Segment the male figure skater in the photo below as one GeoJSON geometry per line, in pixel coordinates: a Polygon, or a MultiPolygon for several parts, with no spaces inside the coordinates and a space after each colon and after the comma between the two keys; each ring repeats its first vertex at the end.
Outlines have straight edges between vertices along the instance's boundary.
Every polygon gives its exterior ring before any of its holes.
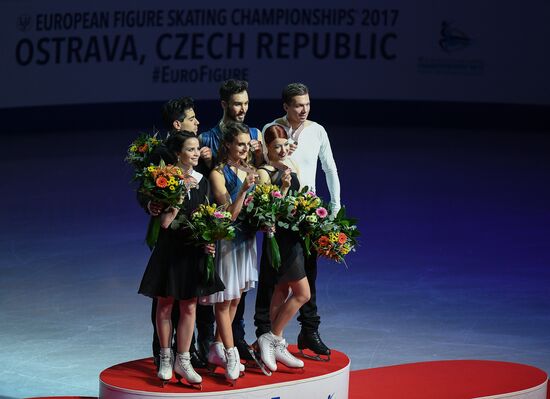
{"type": "MultiPolygon", "coordinates": [[[[287,132],[291,145],[291,158],[298,166],[300,170],[300,182],[302,186],[307,186],[315,192],[316,183],[317,161],[320,160],[325,176],[331,199],[331,211],[334,216],[340,208],[340,183],[327,132],[322,125],[308,119],[310,108],[309,90],[303,83],[291,83],[284,88],[282,93],[283,107],[286,114],[263,127],[264,132],[270,125],[277,124],[283,126],[287,132]]],[[[301,324],[301,330],[298,337],[298,347],[303,356],[319,360],[330,360],[330,350],[323,342],[319,334],[320,318],[317,311],[316,298],[317,256],[313,250],[311,255],[306,257],[305,264],[306,273],[311,292],[311,299],[300,308],[300,313],[298,320],[301,324]],[[307,349],[313,352],[313,356],[303,351],[307,349]]],[[[271,327],[269,315],[269,307],[273,291],[273,283],[262,279],[262,271],[260,270],[259,282],[256,303],[255,321],[257,337],[270,331],[271,327]]]]}

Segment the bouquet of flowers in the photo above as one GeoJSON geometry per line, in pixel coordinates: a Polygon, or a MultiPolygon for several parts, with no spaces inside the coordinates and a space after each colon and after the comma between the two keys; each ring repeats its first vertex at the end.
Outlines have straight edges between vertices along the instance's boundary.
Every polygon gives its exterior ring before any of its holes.
{"type": "MultiPolygon", "coordinates": [[[[179,228],[183,225],[189,228],[192,236],[198,245],[211,244],[219,240],[227,239],[229,240],[235,238],[235,229],[232,223],[231,213],[224,210],[224,207],[217,207],[216,204],[201,204],[191,215],[190,219],[182,215],[172,223],[171,227],[175,229],[179,228]]],[[[206,274],[205,278],[206,282],[210,282],[214,275],[214,255],[208,255],[206,263],[206,274]]]]}
{"type": "MultiPolygon", "coordinates": [[[[184,182],[183,172],[178,166],[166,165],[162,160],[158,166],[152,165],[143,168],[139,175],[142,181],[140,192],[149,197],[154,201],[166,204],[168,206],[178,207],[182,197],[186,192],[187,188],[184,182]]],[[[149,226],[146,238],[146,242],[150,248],[153,248],[157,240],[160,229],[160,218],[157,216],[152,218],[152,221],[149,226]]]]}
{"type": "Polygon", "coordinates": [[[280,225],[295,231],[299,231],[304,240],[306,254],[311,255],[311,245],[315,248],[319,256],[323,256],[338,262],[344,261],[344,256],[354,249],[357,243],[356,238],[359,234],[355,220],[345,217],[345,208],[341,209],[335,217],[330,217],[326,206],[316,194],[305,187],[301,191],[287,194],[287,211],[280,225]]]}
{"type": "Polygon", "coordinates": [[[351,251],[354,251],[357,244],[357,238],[360,234],[355,219],[347,218],[345,214],[345,209],[343,206],[334,218],[329,220],[325,223],[321,223],[314,227],[310,235],[310,239],[319,256],[323,256],[328,258],[337,262],[342,262],[346,265],[344,257],[351,251]]]}
{"type": "Polygon", "coordinates": [[[283,227],[288,228],[294,231],[299,231],[304,240],[306,252],[310,255],[311,240],[311,236],[314,231],[319,229],[330,221],[329,214],[321,199],[314,192],[309,190],[308,187],[304,187],[301,191],[288,193],[286,199],[286,204],[285,213],[278,224],[283,227]]]}
{"type": "Polygon", "coordinates": [[[243,208],[238,217],[255,230],[267,230],[266,237],[268,241],[268,255],[271,260],[271,266],[277,270],[281,264],[281,258],[278,244],[274,235],[274,230],[278,220],[283,213],[286,205],[285,200],[278,186],[269,184],[259,184],[248,194],[244,201],[243,208]]]}
{"type": "Polygon", "coordinates": [[[147,166],[147,160],[149,155],[156,147],[163,142],[157,138],[158,131],[153,136],[146,133],[141,133],[136,140],[133,141],[128,148],[125,160],[128,163],[135,169],[135,173],[134,180],[139,179],[143,170],[147,166]]]}

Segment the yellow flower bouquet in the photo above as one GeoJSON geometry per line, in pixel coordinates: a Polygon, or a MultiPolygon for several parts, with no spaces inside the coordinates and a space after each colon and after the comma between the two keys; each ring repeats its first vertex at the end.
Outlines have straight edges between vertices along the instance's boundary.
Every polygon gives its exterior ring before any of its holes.
{"type": "MultiPolygon", "coordinates": [[[[150,165],[144,168],[140,174],[140,179],[143,181],[139,191],[153,201],[162,203],[168,206],[179,207],[182,196],[186,193],[187,189],[185,185],[183,172],[179,167],[171,165],[166,165],[162,159],[158,166],[150,165]]],[[[156,243],[160,229],[160,217],[154,216],[149,226],[146,237],[146,241],[149,247],[153,248],[156,243]]]]}

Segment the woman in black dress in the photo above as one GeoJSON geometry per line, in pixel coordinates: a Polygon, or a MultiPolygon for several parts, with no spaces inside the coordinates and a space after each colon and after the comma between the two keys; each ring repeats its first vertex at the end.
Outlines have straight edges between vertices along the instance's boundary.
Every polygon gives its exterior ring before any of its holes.
{"type": "MultiPolygon", "coordinates": [[[[269,308],[269,316],[271,324],[271,331],[259,336],[258,341],[262,359],[268,368],[274,372],[277,368],[276,362],[279,361],[288,367],[299,368],[305,364],[299,359],[295,358],[287,349],[287,344],[283,336],[283,330],[304,303],[310,299],[310,289],[306,276],[304,265],[304,254],[299,233],[285,229],[279,229],[274,233],[280,249],[281,265],[278,271],[273,270],[267,255],[265,238],[262,250],[258,293],[273,292],[269,308]]],[[[289,189],[296,190],[300,188],[298,177],[299,171],[297,167],[289,158],[289,144],[287,134],[283,127],[274,125],[265,130],[264,141],[266,145],[268,162],[257,170],[260,183],[274,184],[279,186],[283,195],[286,195],[289,189]]]]}
{"type": "Polygon", "coordinates": [[[194,327],[197,297],[208,295],[225,289],[217,274],[210,285],[203,284],[207,252],[214,254],[215,248],[213,244],[202,247],[196,245],[188,229],[183,228],[175,230],[169,227],[178,214],[182,211],[188,218],[199,205],[208,201],[210,189],[208,179],[193,169],[199,163],[199,142],[195,135],[189,132],[172,134],[166,143],[169,150],[174,153],[178,160],[176,165],[184,171],[184,183],[188,188],[182,197],[180,208],[169,207],[161,215],[161,229],[158,240],[150,258],[139,289],[139,293],[158,299],[156,322],[161,349],[158,376],[164,383],[171,379],[174,370],[178,379],[183,379],[193,385],[202,383],[202,377],[194,371],[190,361],[189,350],[194,327]],[[173,330],[171,316],[174,300],[178,300],[180,315],[177,327],[177,353],[175,361],[171,348],[171,335],[173,330]]]}

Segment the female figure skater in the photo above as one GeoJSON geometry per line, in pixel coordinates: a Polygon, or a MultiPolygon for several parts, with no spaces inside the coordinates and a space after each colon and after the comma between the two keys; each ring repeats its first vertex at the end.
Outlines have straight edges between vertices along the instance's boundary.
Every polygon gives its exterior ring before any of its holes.
{"type": "Polygon", "coordinates": [[[210,184],[204,176],[194,170],[199,160],[199,141],[193,133],[189,132],[173,133],[166,142],[167,147],[177,158],[177,165],[184,171],[184,181],[188,189],[181,199],[181,208],[169,207],[160,215],[162,228],[141,282],[139,293],[151,297],[157,297],[156,324],[161,348],[158,375],[165,385],[171,378],[174,370],[179,381],[183,380],[192,385],[201,385],[202,377],[195,372],[191,364],[189,351],[194,327],[197,298],[223,290],[224,285],[216,274],[209,285],[204,284],[205,262],[207,254],[215,254],[215,246],[211,244],[201,247],[197,246],[187,229],[174,230],[169,227],[180,211],[189,217],[199,204],[208,202],[210,184]],[[171,316],[174,300],[178,300],[180,313],[177,329],[177,352],[175,360],[171,348],[172,335],[173,330],[171,316]]]}
{"type": "MultiPolygon", "coordinates": [[[[300,237],[298,233],[287,229],[277,229],[275,235],[280,249],[281,265],[278,271],[274,270],[267,256],[266,243],[265,238],[261,259],[259,284],[257,298],[256,319],[258,319],[258,308],[267,308],[265,302],[270,300],[269,311],[269,320],[265,321],[271,324],[271,330],[259,336],[257,341],[263,362],[272,371],[277,371],[277,362],[281,362],[288,367],[297,368],[303,367],[304,363],[292,355],[287,349],[288,345],[283,337],[284,328],[304,303],[310,299],[310,289],[306,275],[304,265],[305,259],[300,237]]],[[[281,189],[282,194],[286,195],[289,189],[298,190],[300,186],[298,177],[299,171],[297,167],[288,156],[290,145],[285,129],[278,125],[272,125],[264,132],[264,141],[267,148],[267,163],[258,169],[259,182],[278,185],[281,189]]]]}
{"type": "MultiPolygon", "coordinates": [[[[254,288],[258,279],[256,238],[254,233],[248,233],[237,229],[236,237],[232,240],[222,240],[218,242],[216,250],[217,254],[216,270],[225,286],[225,290],[200,299],[200,304],[214,304],[216,323],[217,327],[215,339],[209,350],[208,360],[211,371],[217,366],[224,367],[227,380],[234,384],[245,367],[240,363],[240,357],[233,338],[232,324],[242,293],[254,288]]],[[[225,204],[234,221],[240,212],[248,189],[254,184],[256,172],[247,162],[251,140],[249,129],[245,124],[237,122],[231,122],[224,126],[219,157],[220,162],[210,175],[210,180],[214,199],[217,204],[225,204]]]]}

